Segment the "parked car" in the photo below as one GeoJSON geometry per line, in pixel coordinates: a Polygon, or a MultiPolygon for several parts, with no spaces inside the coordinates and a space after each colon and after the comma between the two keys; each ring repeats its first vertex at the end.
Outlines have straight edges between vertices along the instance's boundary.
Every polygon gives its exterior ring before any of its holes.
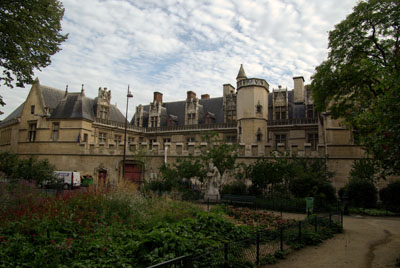
{"type": "Polygon", "coordinates": [[[73,185],[73,187],[80,187],[81,185],[81,181],[80,172],[74,171],[55,171],[54,174],[57,179],[55,183],[44,182],[39,184],[39,188],[47,187],[48,188],[55,186],[56,187],[61,187],[65,190],[71,189],[73,185]]]}

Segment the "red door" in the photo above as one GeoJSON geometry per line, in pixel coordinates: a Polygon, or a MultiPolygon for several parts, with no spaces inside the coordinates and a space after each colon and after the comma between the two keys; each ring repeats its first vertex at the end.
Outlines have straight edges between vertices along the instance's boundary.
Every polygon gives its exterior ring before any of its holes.
{"type": "Polygon", "coordinates": [[[98,177],[98,182],[99,184],[103,184],[103,186],[106,182],[107,175],[107,171],[105,170],[99,170],[98,177]]]}
{"type": "Polygon", "coordinates": [[[126,164],[125,167],[125,178],[133,182],[139,183],[141,182],[142,174],[141,167],[135,164],[126,164]]]}

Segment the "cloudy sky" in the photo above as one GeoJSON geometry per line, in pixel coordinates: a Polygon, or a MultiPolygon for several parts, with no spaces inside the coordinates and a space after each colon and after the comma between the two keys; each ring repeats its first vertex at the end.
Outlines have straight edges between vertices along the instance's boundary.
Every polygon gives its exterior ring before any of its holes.
{"type": "MultiPolygon", "coordinates": [[[[69,34],[69,38],[62,46],[62,50],[52,57],[52,65],[35,73],[42,84],[64,90],[68,83],[70,93],[79,91],[84,83],[86,96],[96,98],[98,87],[106,87],[112,91],[112,102],[125,114],[126,92],[129,83],[134,97],[129,104],[129,119],[133,114],[137,104],[147,104],[152,101],[152,92],[159,91],[163,93],[165,102],[184,99],[188,90],[194,90],[198,96],[207,93],[214,97],[222,96],[222,85],[228,83],[235,85],[235,79],[241,63],[248,77],[264,78],[273,89],[279,85],[293,89],[293,76],[304,76],[306,83],[310,83],[310,78],[316,66],[327,57],[328,32],[351,12],[357,0],[212,0],[206,1],[190,0],[62,0],[65,10],[65,15],[62,23],[64,32],[69,34]]],[[[4,113],[0,120],[9,114],[27,97],[30,87],[9,89],[2,85],[0,92],[7,105],[1,109],[4,113]]]]}

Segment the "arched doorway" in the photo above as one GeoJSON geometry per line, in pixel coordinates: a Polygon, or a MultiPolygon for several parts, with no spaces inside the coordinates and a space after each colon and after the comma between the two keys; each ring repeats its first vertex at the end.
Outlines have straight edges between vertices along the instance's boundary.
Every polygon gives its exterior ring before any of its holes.
{"type": "Polygon", "coordinates": [[[98,184],[100,184],[105,185],[107,181],[107,170],[103,169],[99,169],[98,172],[98,184]]]}

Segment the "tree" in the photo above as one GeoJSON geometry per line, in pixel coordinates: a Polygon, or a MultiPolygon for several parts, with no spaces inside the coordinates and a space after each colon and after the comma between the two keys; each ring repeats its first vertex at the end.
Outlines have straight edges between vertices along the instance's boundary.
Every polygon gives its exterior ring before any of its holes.
{"type": "Polygon", "coordinates": [[[394,174],[400,174],[400,145],[398,141],[400,137],[400,52],[400,2],[396,0],[369,0],[359,2],[354,8],[352,13],[329,33],[329,51],[328,58],[317,67],[312,79],[311,87],[316,107],[318,111],[328,111],[335,118],[343,118],[356,132],[359,138],[357,142],[365,147],[366,151],[379,160],[381,167],[394,174]]]}
{"type": "MultiPolygon", "coordinates": [[[[57,0],[14,0],[12,1],[1,1],[0,8],[0,66],[4,69],[0,79],[2,84],[12,88],[15,75],[17,86],[24,87],[24,84],[33,83],[33,73],[34,69],[40,69],[48,66],[51,62],[50,57],[60,50],[60,44],[66,40],[68,35],[61,34],[61,23],[64,13],[64,9],[61,2],[57,0]]],[[[0,104],[5,105],[0,95],[0,104]]]]}

